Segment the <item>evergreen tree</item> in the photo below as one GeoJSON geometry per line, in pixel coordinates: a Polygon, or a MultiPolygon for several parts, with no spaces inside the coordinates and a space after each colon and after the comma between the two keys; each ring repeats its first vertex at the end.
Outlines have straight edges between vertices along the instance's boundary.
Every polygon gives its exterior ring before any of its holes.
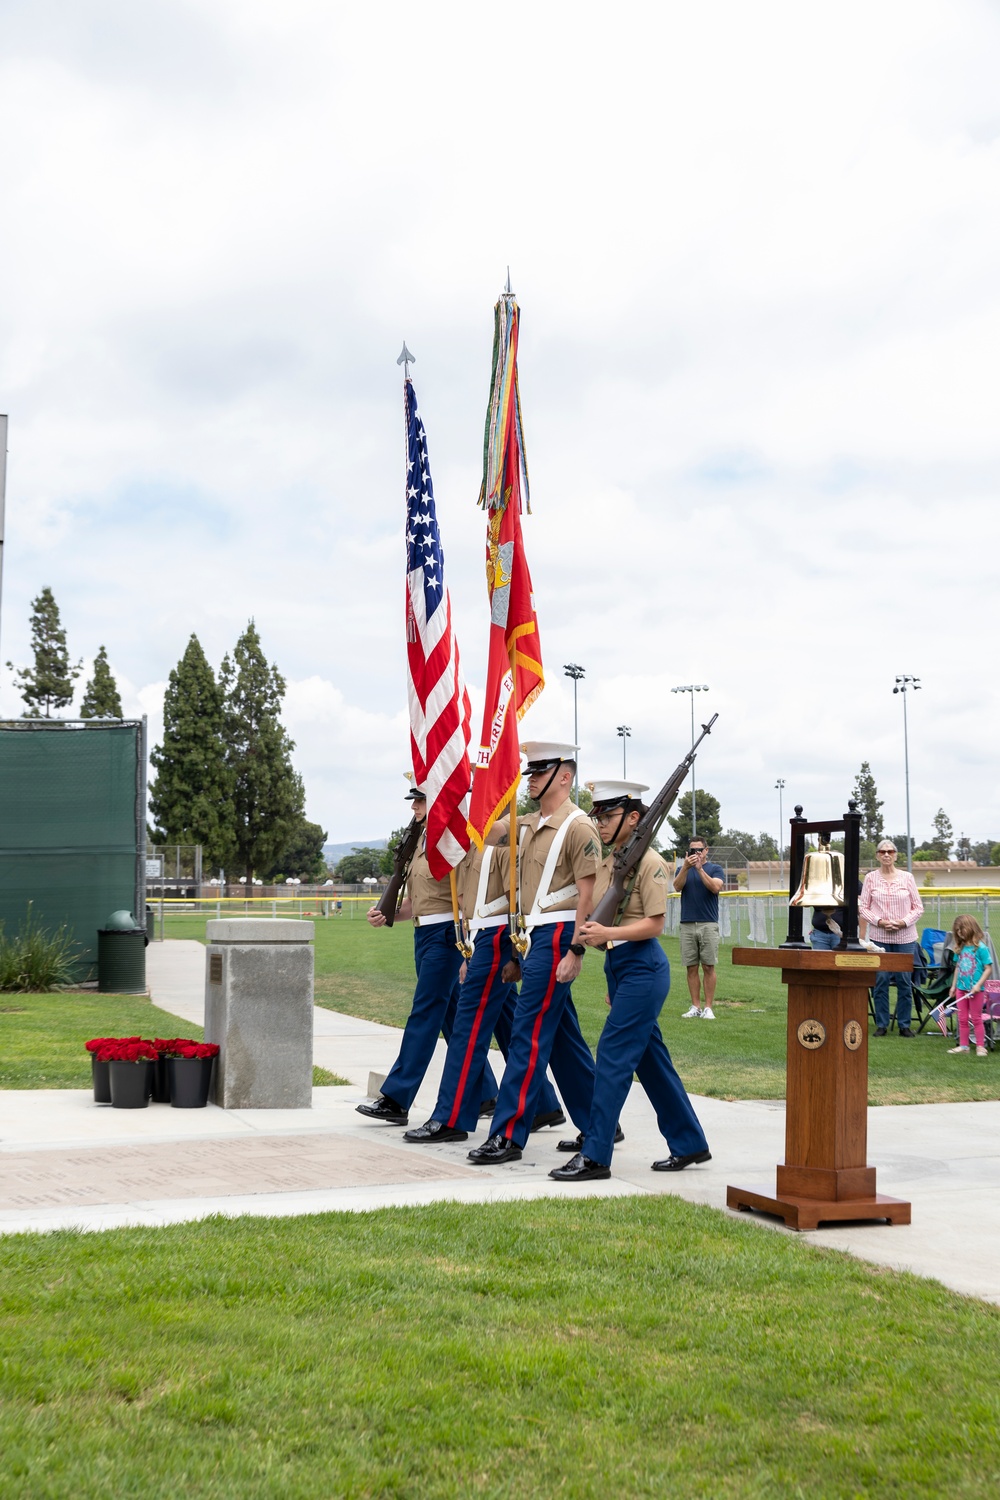
{"type": "Polygon", "coordinates": [[[303,817],[304,792],[301,779],[291,766],[290,755],[294,747],[278,718],[286,685],[278,670],[267,663],[252,618],[230,657],[224,657],[219,679],[224,693],[223,734],[227,763],[232,780],[234,835],[238,867],[245,870],[248,886],[256,868],[267,868],[288,845],[303,817]]]}
{"type": "Polygon", "coordinates": [[[318,824],[302,818],[296,825],[288,842],[271,867],[262,872],[265,883],[281,874],[285,876],[295,876],[310,882],[327,878],[327,869],[323,849],[328,833],[318,824]]]}
{"type": "Polygon", "coordinates": [[[930,845],[934,852],[934,858],[941,860],[949,860],[954,840],[953,826],[942,808],[939,809],[933,820],[934,838],[930,841],[930,845]]]}
{"type": "MultiPolygon", "coordinates": [[[[719,843],[721,828],[719,800],[699,787],[696,792],[697,833],[710,847],[719,843]]],[[[688,842],[692,835],[692,805],[691,792],[687,791],[680,796],[677,803],[677,815],[666,819],[673,830],[677,848],[686,850],[688,842]]]]}
{"type": "Polygon", "coordinates": [[[75,681],[82,669],[82,662],[70,664],[65,631],[62,626],[58,606],[48,585],[32,603],[31,634],[34,668],[15,669],[10,661],[7,667],[15,671],[15,682],[27,707],[25,718],[52,718],[52,711],[64,708],[72,701],[75,681]]]}
{"type": "Polygon", "coordinates": [[[355,847],[352,853],[343,857],[336,866],[335,879],[343,884],[356,884],[370,877],[377,877],[383,873],[382,868],[384,851],[367,847],[355,847]]]}
{"type": "Polygon", "coordinates": [[[861,828],[862,838],[877,843],[883,836],[884,823],[881,811],[884,804],[878,797],[876,784],[868,761],[863,761],[856,777],[853,790],[853,796],[862,819],[861,828]]]}
{"type": "Polygon", "coordinates": [[[196,635],[192,634],[181,661],[171,672],[164,702],[164,729],[162,746],[153,750],[150,760],[158,775],[150,790],[150,812],[158,824],[155,843],[202,844],[204,864],[210,868],[226,868],[235,856],[231,773],[226,764],[224,740],[223,694],[196,635]]]}
{"type": "Polygon", "coordinates": [[[719,846],[736,848],[748,861],[778,860],[779,854],[776,842],[771,834],[763,831],[755,837],[751,834],[737,829],[728,829],[720,835],[719,846]]]}
{"type": "Polygon", "coordinates": [[[80,711],[80,719],[123,719],[123,714],[120,697],[115,679],[110,669],[105,647],[101,645],[94,663],[93,678],[87,683],[80,711]]]}

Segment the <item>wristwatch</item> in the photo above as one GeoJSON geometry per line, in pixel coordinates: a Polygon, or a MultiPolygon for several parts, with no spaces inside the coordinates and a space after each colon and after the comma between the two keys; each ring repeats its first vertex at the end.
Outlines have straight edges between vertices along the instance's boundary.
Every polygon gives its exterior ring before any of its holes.
{"type": "Polygon", "coordinates": [[[581,958],[586,953],[586,946],[582,943],[578,942],[574,942],[569,945],[569,952],[581,958]]]}

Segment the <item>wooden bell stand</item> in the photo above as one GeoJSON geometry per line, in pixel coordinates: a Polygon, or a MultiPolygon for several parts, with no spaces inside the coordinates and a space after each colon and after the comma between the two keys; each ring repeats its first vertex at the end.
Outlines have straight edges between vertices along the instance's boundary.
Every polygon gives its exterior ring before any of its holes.
{"type": "Polygon", "coordinates": [[[824,1222],[878,1220],[907,1225],[911,1218],[911,1203],[876,1192],[876,1169],[867,1165],[868,1038],[868,989],[873,971],[911,971],[913,957],[903,954],[870,954],[858,943],[858,881],[861,817],[853,800],[842,822],[806,823],[798,805],[791,823],[790,895],[798,890],[805,857],[805,834],[816,832],[828,843],[831,831],[845,831],[845,930],[838,950],[812,950],[803,939],[803,907],[790,905],[788,941],[776,949],[737,948],[733,952],[733,964],[781,968],[788,995],[785,1163],[776,1167],[776,1193],[730,1185],[727,1189],[727,1207],[738,1210],[753,1209],[781,1217],[789,1228],[811,1231],[824,1222]]]}

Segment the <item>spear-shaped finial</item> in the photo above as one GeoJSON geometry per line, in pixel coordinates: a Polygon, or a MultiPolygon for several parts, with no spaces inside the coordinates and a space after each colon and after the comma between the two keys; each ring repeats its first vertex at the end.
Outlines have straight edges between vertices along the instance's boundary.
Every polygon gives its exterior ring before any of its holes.
{"type": "Polygon", "coordinates": [[[409,381],[409,363],[415,363],[415,358],[408,349],[404,340],[401,353],[397,360],[397,365],[404,365],[404,379],[409,381]]]}
{"type": "Polygon", "coordinates": [[[513,296],[512,290],[509,265],[507,267],[506,296],[513,296]]]}

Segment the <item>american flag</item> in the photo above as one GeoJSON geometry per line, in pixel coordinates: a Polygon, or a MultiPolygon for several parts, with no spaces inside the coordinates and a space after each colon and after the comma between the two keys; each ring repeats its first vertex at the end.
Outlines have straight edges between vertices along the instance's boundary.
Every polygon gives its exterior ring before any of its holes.
{"type": "Polygon", "coordinates": [[[416,784],[426,790],[428,803],[426,851],[432,875],[441,880],[462,860],[469,847],[466,800],[470,784],[468,749],[471,735],[471,708],[461,671],[457,641],[453,633],[450,598],[444,579],[444,557],[437,520],[424,426],[419,416],[413,384],[407,377],[404,388],[407,441],[406,520],[407,567],[406,616],[411,753],[416,784]]]}

